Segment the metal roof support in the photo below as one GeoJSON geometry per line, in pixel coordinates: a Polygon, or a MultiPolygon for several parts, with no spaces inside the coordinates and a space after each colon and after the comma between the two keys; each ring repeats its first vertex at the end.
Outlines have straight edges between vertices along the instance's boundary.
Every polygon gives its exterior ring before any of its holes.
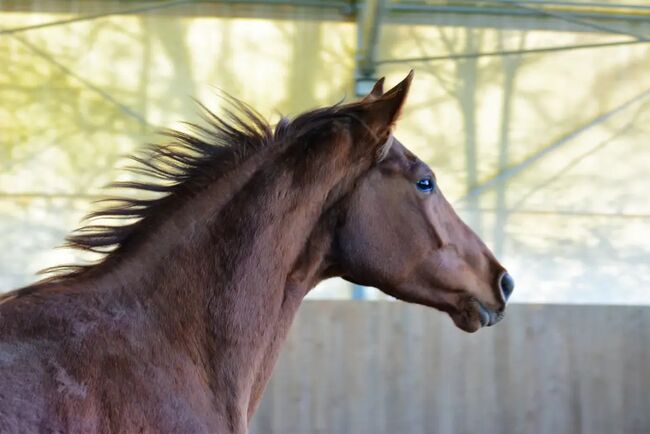
{"type": "Polygon", "coordinates": [[[646,36],[643,36],[628,32],[606,25],[595,23],[577,18],[569,14],[561,12],[556,12],[542,8],[532,7],[515,0],[492,0],[507,4],[511,4],[519,8],[532,11],[550,17],[559,19],[568,22],[589,28],[609,33],[625,35],[626,36],[632,36],[639,40],[647,40],[646,36]]]}
{"type": "Polygon", "coordinates": [[[502,170],[482,184],[476,186],[453,204],[467,203],[471,200],[507,181],[527,169],[535,163],[566,144],[585,131],[606,121],[612,117],[638,102],[650,97],[650,88],[614,108],[597,116],[587,123],[572,131],[518,163],[502,170]]]}
{"type": "Polygon", "coordinates": [[[387,0],[366,0],[360,3],[360,8],[357,12],[358,44],[358,49],[356,59],[355,84],[355,94],[358,96],[363,96],[369,93],[376,80],[376,57],[380,34],[380,28],[383,15],[386,9],[387,0]]]}

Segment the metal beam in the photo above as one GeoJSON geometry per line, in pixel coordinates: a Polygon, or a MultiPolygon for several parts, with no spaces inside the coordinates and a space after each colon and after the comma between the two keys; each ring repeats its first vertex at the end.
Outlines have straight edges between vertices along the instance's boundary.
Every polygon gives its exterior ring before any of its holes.
{"type": "Polygon", "coordinates": [[[380,59],[375,61],[375,65],[384,64],[390,64],[405,63],[410,64],[420,62],[428,62],[452,60],[483,57],[497,57],[513,55],[535,54],[599,48],[643,44],[649,43],[650,41],[646,40],[633,39],[627,40],[597,43],[568,45],[545,47],[526,49],[504,50],[466,53],[457,53],[445,55],[420,57],[385,59],[380,59]]]}
{"type": "MultiPolygon", "coordinates": [[[[579,3],[567,1],[541,0],[518,0],[519,3],[526,4],[533,6],[554,6],[573,10],[590,9],[594,9],[606,11],[609,10],[615,11],[620,10],[629,10],[650,11],[650,6],[639,4],[609,2],[611,3],[579,1],[579,3]]],[[[487,0],[492,1],[500,2],[503,0],[487,0]]]]}
{"type": "Polygon", "coordinates": [[[542,15],[562,20],[567,22],[603,32],[617,34],[634,37],[639,40],[647,40],[647,37],[626,31],[623,31],[617,28],[601,24],[583,20],[584,19],[577,18],[565,12],[554,12],[554,11],[536,7],[532,7],[515,0],[492,0],[494,1],[498,1],[499,3],[510,4],[522,9],[536,12],[542,15]]]}
{"type": "Polygon", "coordinates": [[[173,7],[193,2],[193,0],[171,0],[164,2],[159,2],[147,4],[136,7],[127,8],[87,15],[82,15],[67,19],[61,20],[57,20],[38,24],[23,26],[15,28],[0,29],[0,35],[14,34],[26,31],[69,24],[96,19],[104,18],[117,15],[140,14],[156,10],[173,7]]]}

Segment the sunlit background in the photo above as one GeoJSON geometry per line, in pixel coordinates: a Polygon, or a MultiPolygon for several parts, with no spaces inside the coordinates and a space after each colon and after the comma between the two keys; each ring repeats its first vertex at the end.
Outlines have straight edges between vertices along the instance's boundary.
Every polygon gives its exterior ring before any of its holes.
{"type": "MultiPolygon", "coordinates": [[[[377,27],[377,37],[366,56],[372,63],[370,78],[386,76],[389,84],[397,83],[412,67],[416,72],[412,93],[396,134],[433,167],[448,198],[508,267],[519,283],[513,302],[650,304],[650,56],[650,7],[601,0],[599,5],[547,1],[421,2],[391,2],[377,27]]],[[[160,140],[155,131],[198,118],[194,97],[219,111],[218,88],[246,101],[270,119],[354,97],[360,70],[364,30],[354,3],[334,1],[202,1],[0,1],[0,292],[35,281],[35,272],[48,266],[84,260],[78,253],[54,248],[107,191],[102,187],[119,176],[127,155],[148,142],[160,140]]],[[[333,279],[312,292],[311,297],[377,298],[379,293],[333,279]]]]}
{"type": "MultiPolygon", "coordinates": [[[[56,248],[98,200],[111,193],[103,186],[125,175],[126,157],[145,144],[160,141],[160,128],[185,128],[182,122],[199,120],[195,98],[219,112],[221,89],[247,102],[273,122],[308,109],[358,97],[381,75],[394,85],[412,69],[417,73],[396,135],[435,169],[441,188],[468,224],[481,235],[518,282],[506,319],[496,327],[468,336],[457,330],[445,315],[415,306],[389,302],[313,301],[303,303],[251,428],[253,433],[384,433],[605,434],[650,432],[650,143],[650,3],[644,0],[349,0],[228,0],[222,1],[0,0],[0,293],[36,281],[36,272],[49,266],[91,260],[75,251],[56,248]]],[[[317,299],[391,299],[377,291],[334,279],[322,284],[308,296],[317,299]]]]}

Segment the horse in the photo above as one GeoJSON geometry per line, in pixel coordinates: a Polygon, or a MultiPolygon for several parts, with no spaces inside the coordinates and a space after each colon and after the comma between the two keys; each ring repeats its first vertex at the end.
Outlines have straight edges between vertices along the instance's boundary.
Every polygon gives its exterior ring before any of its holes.
{"type": "Polygon", "coordinates": [[[168,143],[148,147],[134,169],[147,176],[144,181],[121,182],[117,185],[156,196],[150,200],[127,195],[92,213],[89,222],[66,238],[69,247],[103,253],[98,262],[57,267],[49,278],[0,297],[0,431],[4,433],[35,432],[246,433],[302,298],[321,280],[337,276],[359,285],[373,286],[398,299],[445,311],[459,328],[470,333],[500,321],[515,282],[477,235],[459,218],[441,192],[434,172],[391,133],[404,106],[414,72],[386,93],[381,78],[364,99],[309,111],[273,126],[247,104],[226,96],[229,108],[220,116],[204,108],[204,123],[188,124],[189,132],[167,131],[168,143]]]}

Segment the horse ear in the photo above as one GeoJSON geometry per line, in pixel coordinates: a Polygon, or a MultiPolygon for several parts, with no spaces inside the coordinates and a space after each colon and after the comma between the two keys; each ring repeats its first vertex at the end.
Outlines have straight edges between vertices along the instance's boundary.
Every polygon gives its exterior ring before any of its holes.
{"type": "Polygon", "coordinates": [[[365,97],[363,98],[362,102],[371,102],[376,100],[382,96],[384,92],[383,91],[383,87],[385,79],[385,77],[382,77],[375,83],[372,89],[369,94],[365,97]]]}
{"type": "Polygon", "coordinates": [[[380,90],[383,85],[383,81],[379,80],[371,92],[361,103],[362,112],[359,114],[372,136],[374,140],[370,140],[376,145],[380,145],[380,149],[375,149],[376,155],[386,155],[389,149],[382,149],[390,146],[393,141],[389,139],[392,128],[399,116],[405,102],[414,74],[412,69],[405,79],[397,85],[385,93],[377,97],[371,98],[376,89],[380,90]]]}

